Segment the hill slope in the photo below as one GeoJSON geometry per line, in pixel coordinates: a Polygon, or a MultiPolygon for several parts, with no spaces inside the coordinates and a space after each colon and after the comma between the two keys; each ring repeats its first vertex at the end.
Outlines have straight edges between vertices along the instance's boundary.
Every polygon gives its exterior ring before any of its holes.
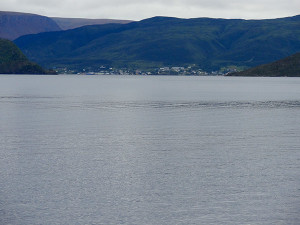
{"type": "Polygon", "coordinates": [[[297,53],[293,55],[277,61],[272,63],[259,66],[241,72],[233,73],[228,74],[228,76],[266,76],[277,77],[281,76],[296,77],[300,77],[300,53],[297,53]]]}
{"type": "Polygon", "coordinates": [[[13,40],[21,36],[28,34],[34,34],[43,32],[56,31],[61,30],[59,26],[51,19],[47,17],[32,14],[12,12],[6,12],[0,11],[0,38],[4,38],[6,39],[13,40]]]}
{"type": "Polygon", "coordinates": [[[132,21],[127,20],[123,20],[105,19],[93,19],[75,18],[67,18],[51,17],[58,25],[62,30],[74,29],[80,27],[88,25],[92,25],[103,24],[113,23],[124,24],[132,22],[132,21]]]}
{"type": "Polygon", "coordinates": [[[37,64],[30,62],[17,46],[12,42],[8,40],[2,39],[0,39],[0,74],[49,74],[50,72],[45,70],[37,64]]]}
{"type": "Polygon", "coordinates": [[[232,65],[250,67],[274,61],[300,51],[300,16],[287,18],[267,20],[235,20],[200,18],[194,19],[183,19],[164,17],[156,17],[141,21],[127,24],[112,24],[87,26],[71,30],[33,35],[24,36],[14,41],[30,59],[45,65],[73,67],[73,68],[96,67],[100,65],[106,65],[118,67],[124,66],[137,68],[167,66],[181,66],[195,64],[206,70],[210,70],[232,65]]]}

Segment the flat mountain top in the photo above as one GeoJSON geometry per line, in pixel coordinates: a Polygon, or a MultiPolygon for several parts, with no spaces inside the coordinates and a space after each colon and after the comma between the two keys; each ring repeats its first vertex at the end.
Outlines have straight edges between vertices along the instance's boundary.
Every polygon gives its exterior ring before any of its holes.
{"type": "Polygon", "coordinates": [[[34,14],[17,12],[0,11],[0,38],[8,39],[13,40],[21,36],[29,34],[35,34],[44,32],[48,32],[64,30],[72,29],[88,25],[114,23],[125,24],[133,21],[127,20],[101,19],[70,18],[48,17],[34,14]]]}
{"type": "Polygon", "coordinates": [[[297,54],[292,55],[280,60],[271,63],[258,66],[241,72],[239,72],[228,74],[228,76],[262,76],[279,77],[283,76],[292,77],[300,77],[300,53],[295,53],[297,54]]]}
{"type": "Polygon", "coordinates": [[[127,20],[123,20],[107,19],[95,19],[77,18],[67,18],[51,17],[59,26],[62,30],[65,30],[72,29],[88,25],[104,24],[113,23],[124,24],[129,23],[134,21],[127,20]]]}
{"type": "Polygon", "coordinates": [[[6,39],[13,40],[21,36],[29,34],[34,34],[43,32],[58,31],[62,29],[56,24],[57,23],[48,17],[32,14],[27,13],[9,12],[0,11],[0,38],[4,38],[6,39]]]}

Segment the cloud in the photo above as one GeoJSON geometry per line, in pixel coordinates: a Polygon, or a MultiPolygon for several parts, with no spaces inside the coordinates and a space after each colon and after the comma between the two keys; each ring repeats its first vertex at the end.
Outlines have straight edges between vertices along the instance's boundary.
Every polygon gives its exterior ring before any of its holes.
{"type": "Polygon", "coordinates": [[[174,0],[170,1],[162,0],[101,0],[50,0],[46,1],[40,0],[1,0],[1,10],[6,11],[14,11],[34,13],[49,16],[72,17],[101,18],[133,19],[137,20],[154,16],[170,16],[186,18],[201,17],[228,18],[262,19],[263,18],[275,18],[295,15],[299,14],[300,8],[300,0],[294,0],[220,0],[174,0]]]}

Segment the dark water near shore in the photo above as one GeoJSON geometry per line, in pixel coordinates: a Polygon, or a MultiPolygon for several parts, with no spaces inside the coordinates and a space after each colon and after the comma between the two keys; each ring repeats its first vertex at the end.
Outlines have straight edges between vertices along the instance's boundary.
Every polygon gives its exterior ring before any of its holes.
{"type": "Polygon", "coordinates": [[[101,76],[14,76],[2,75],[0,82],[0,224],[24,225],[51,224],[203,224],[300,224],[300,78],[173,77],[101,76]]]}

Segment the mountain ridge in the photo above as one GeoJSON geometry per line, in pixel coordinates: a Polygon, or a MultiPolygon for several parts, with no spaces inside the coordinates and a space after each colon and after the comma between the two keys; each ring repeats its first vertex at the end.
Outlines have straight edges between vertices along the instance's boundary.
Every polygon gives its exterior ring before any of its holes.
{"type": "Polygon", "coordinates": [[[49,32],[65,30],[72,29],[87,25],[115,23],[125,24],[133,21],[128,20],[106,19],[71,18],[49,17],[41,15],[29,13],[20,12],[4,11],[0,11],[0,37],[5,39],[14,40],[22,36],[30,34],[35,34],[45,32],[49,32]]]}
{"type": "Polygon", "coordinates": [[[29,34],[34,34],[44,32],[56,31],[60,31],[61,29],[53,20],[47,17],[35,14],[28,13],[12,12],[0,11],[0,38],[8,39],[13,40],[21,36],[29,34]]]}
{"type": "Polygon", "coordinates": [[[73,29],[84,26],[91,25],[96,25],[112,23],[124,24],[129,23],[134,21],[128,20],[109,19],[98,19],[80,18],[68,18],[54,17],[50,17],[51,19],[55,21],[62,30],[66,30],[73,29]]]}
{"type": "Polygon", "coordinates": [[[108,66],[123,67],[147,67],[172,66],[196,64],[200,67],[207,70],[230,66],[250,67],[274,61],[300,51],[300,29],[296,29],[300,26],[300,16],[262,20],[223,19],[203,18],[184,19],[171,17],[155,17],[136,22],[125,24],[111,24],[86,26],[70,30],[24,36],[14,41],[29,58],[44,65],[74,67],[72,68],[96,67],[104,64],[108,66]]]}

